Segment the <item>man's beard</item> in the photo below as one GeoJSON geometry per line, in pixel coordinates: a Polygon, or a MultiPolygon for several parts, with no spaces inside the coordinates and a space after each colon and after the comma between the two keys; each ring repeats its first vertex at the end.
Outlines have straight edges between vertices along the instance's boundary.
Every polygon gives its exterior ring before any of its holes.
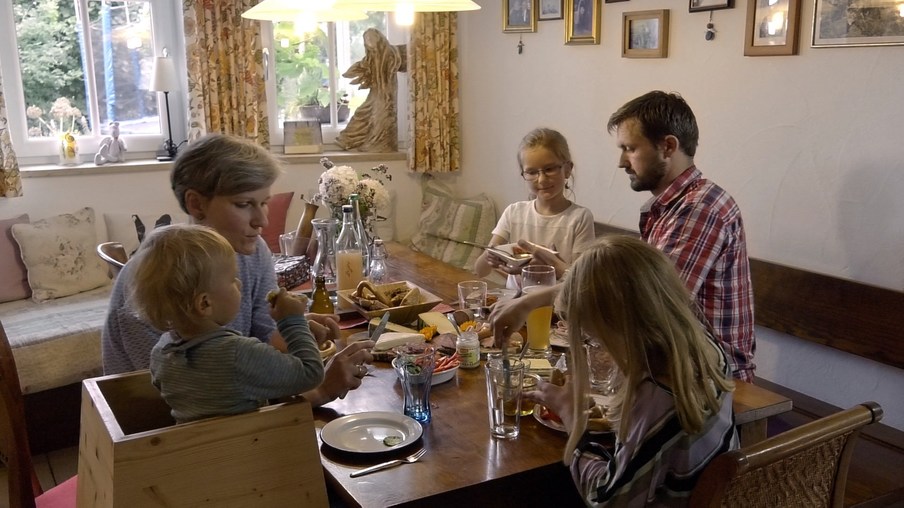
{"type": "Polygon", "coordinates": [[[631,189],[637,192],[648,191],[652,191],[657,188],[667,172],[667,165],[665,161],[660,160],[649,167],[649,169],[643,177],[639,174],[635,172],[635,178],[630,181],[631,189]]]}

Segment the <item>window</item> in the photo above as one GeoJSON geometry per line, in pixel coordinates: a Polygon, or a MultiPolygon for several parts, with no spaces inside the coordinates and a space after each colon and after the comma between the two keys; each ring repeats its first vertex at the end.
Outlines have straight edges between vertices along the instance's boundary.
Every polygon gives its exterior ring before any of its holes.
{"type": "MultiPolygon", "coordinates": [[[[176,9],[164,0],[0,0],[0,58],[4,90],[14,146],[23,163],[54,162],[57,142],[55,132],[72,131],[78,135],[81,154],[95,152],[101,139],[110,133],[109,122],[119,121],[121,135],[131,152],[153,152],[161,146],[165,131],[165,121],[162,94],[148,90],[152,76],[154,59],[166,46],[173,57],[184,54],[176,45],[175,27],[181,26],[181,16],[176,23],[176,9]]],[[[183,109],[177,94],[170,94],[170,108],[174,113],[183,109]]],[[[174,128],[185,122],[173,114],[174,128]]]]}
{"type": "MultiPolygon", "coordinates": [[[[321,22],[311,31],[296,30],[295,22],[264,23],[263,38],[273,40],[271,52],[275,64],[268,82],[268,101],[271,123],[271,145],[283,146],[283,122],[297,120],[320,120],[325,144],[332,142],[367,96],[368,89],[360,89],[348,79],[341,76],[351,65],[364,57],[363,34],[367,28],[376,28],[391,40],[405,37],[403,31],[391,23],[386,12],[370,12],[366,20],[341,22],[321,22]]],[[[400,97],[405,97],[401,90],[407,90],[404,75],[399,75],[400,97]]],[[[399,101],[399,123],[405,121],[403,101],[399,101]]]]}

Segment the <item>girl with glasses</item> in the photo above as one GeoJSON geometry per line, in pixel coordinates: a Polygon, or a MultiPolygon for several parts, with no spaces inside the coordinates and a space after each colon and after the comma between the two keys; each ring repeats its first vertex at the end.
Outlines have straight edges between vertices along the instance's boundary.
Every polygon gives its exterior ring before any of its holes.
{"type": "MultiPolygon", "coordinates": [[[[575,204],[564,195],[569,188],[568,182],[573,176],[574,167],[566,138],[556,130],[545,128],[537,128],[528,133],[520,143],[517,156],[521,176],[532,199],[514,203],[506,207],[493,231],[490,246],[517,243],[521,250],[534,254],[531,263],[555,266],[557,278],[561,278],[574,259],[594,241],[594,222],[592,214],[587,208],[575,204]]],[[[519,288],[521,266],[511,266],[503,259],[486,250],[476,261],[474,269],[478,276],[485,277],[494,270],[500,270],[508,275],[507,287],[519,288]]]]}

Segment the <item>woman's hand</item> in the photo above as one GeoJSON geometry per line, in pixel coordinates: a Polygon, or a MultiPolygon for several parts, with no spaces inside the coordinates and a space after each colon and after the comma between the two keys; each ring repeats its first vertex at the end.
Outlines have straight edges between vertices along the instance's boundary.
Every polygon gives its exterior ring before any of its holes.
{"type": "Polygon", "coordinates": [[[330,340],[334,341],[340,337],[339,316],[334,314],[326,314],[308,313],[306,316],[311,331],[319,346],[330,340]]]}
{"type": "Polygon", "coordinates": [[[334,355],[326,364],[323,382],[316,388],[302,394],[313,406],[319,406],[330,402],[338,398],[344,398],[349,391],[355,389],[361,385],[363,377],[367,374],[366,364],[370,364],[374,360],[370,350],[375,344],[370,340],[363,340],[352,343],[334,355]]]}

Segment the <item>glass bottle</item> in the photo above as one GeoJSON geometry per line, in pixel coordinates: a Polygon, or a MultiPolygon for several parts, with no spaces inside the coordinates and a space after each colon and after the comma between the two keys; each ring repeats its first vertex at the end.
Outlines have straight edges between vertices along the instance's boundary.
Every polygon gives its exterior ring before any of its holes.
{"type": "Polygon", "coordinates": [[[336,244],[337,280],[337,290],[355,289],[364,278],[362,248],[355,228],[352,205],[343,205],[343,223],[336,244]]]}
{"type": "Polygon", "coordinates": [[[387,255],[383,240],[377,237],[373,242],[368,268],[368,278],[374,285],[386,283],[387,271],[386,259],[387,255]]]}
{"type": "Polygon", "coordinates": [[[360,207],[360,196],[354,193],[349,196],[349,203],[353,208],[353,215],[355,226],[355,230],[361,245],[364,264],[364,275],[368,277],[370,262],[370,252],[372,241],[366,229],[360,207]]]}
{"type": "Polygon", "coordinates": [[[337,279],[336,267],[335,240],[335,234],[338,224],[338,220],[331,218],[321,218],[310,221],[314,229],[317,242],[317,252],[313,263],[311,267],[311,278],[315,280],[320,276],[324,277],[326,291],[335,290],[337,279]]]}
{"type": "Polygon", "coordinates": [[[329,293],[326,288],[325,277],[321,275],[315,277],[314,289],[312,293],[312,304],[311,302],[310,312],[321,314],[333,314],[335,309],[334,305],[331,300],[329,293]]]}

